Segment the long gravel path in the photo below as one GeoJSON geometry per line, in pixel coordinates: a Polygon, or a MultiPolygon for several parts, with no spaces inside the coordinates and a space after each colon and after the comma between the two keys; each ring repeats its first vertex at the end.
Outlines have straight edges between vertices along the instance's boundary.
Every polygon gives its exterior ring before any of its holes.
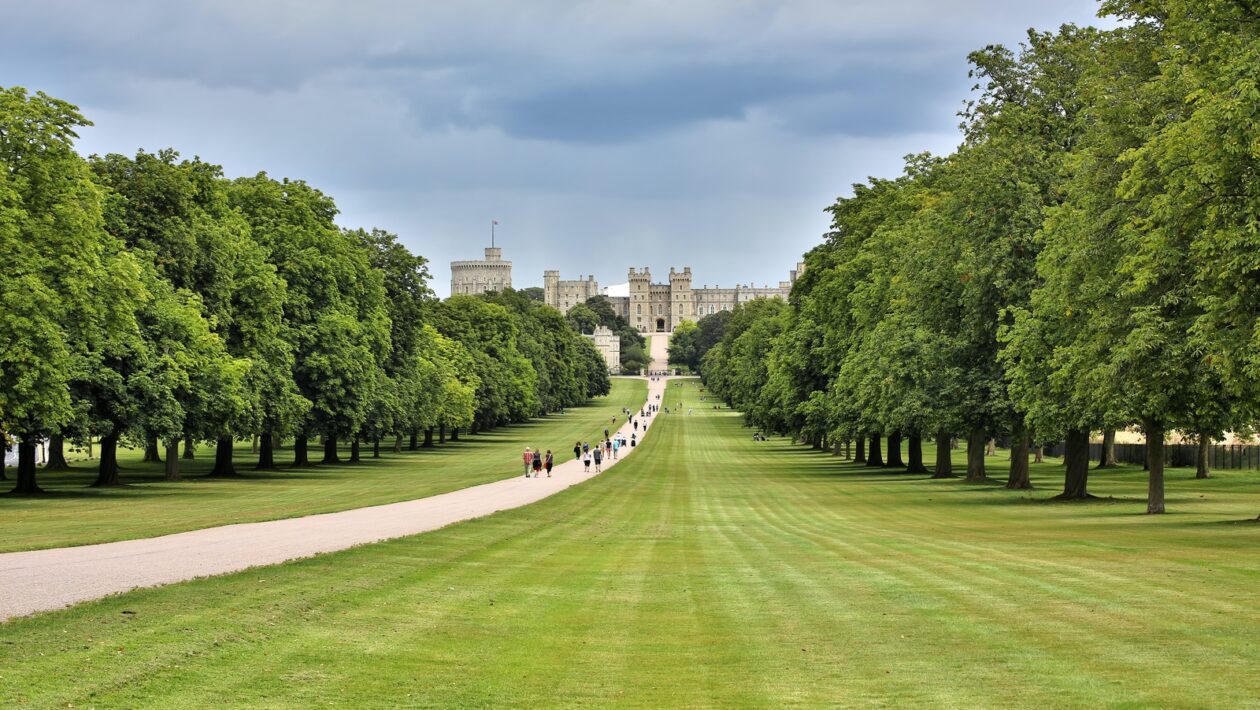
{"type": "MultiPolygon", "coordinates": [[[[210,528],[152,538],[74,547],[0,554],[0,620],[46,611],[143,587],[150,587],[272,564],[434,530],[454,523],[533,503],[595,476],[594,467],[585,473],[579,460],[556,465],[551,478],[516,477],[416,500],[304,517],[210,528]]],[[[648,403],[656,404],[667,383],[664,378],[648,382],[648,403]]],[[[641,440],[652,420],[636,418],[640,424],[637,434],[641,440]]],[[[635,430],[625,420],[618,431],[628,439],[635,430]]],[[[504,461],[504,467],[519,469],[519,460],[504,461]]],[[[636,450],[622,448],[619,461],[636,450]]]]}

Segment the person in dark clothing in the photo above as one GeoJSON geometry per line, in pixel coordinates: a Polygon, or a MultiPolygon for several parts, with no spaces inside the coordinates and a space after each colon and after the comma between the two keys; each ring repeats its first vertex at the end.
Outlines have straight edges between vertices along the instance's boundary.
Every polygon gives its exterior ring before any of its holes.
{"type": "Polygon", "coordinates": [[[551,477],[551,474],[554,463],[552,451],[547,449],[544,461],[544,466],[546,470],[548,477],[551,477]]]}

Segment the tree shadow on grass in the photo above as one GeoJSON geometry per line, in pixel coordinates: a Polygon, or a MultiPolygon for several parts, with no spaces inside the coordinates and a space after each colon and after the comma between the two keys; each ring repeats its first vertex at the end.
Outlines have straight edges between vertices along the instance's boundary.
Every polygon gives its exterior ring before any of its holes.
{"type": "Polygon", "coordinates": [[[159,492],[149,490],[142,486],[123,484],[118,486],[100,487],[64,488],[44,489],[37,493],[32,494],[7,491],[0,493],[0,498],[13,501],[28,500],[58,500],[91,499],[98,500],[114,498],[126,498],[133,499],[154,496],[159,492]]]}

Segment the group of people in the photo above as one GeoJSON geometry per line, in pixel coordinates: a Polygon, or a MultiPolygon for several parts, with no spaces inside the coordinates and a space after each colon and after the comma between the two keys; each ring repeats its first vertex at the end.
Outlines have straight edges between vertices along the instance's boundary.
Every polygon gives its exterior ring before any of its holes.
{"type": "MultiPolygon", "coordinates": [[[[602,472],[603,462],[617,459],[621,448],[637,446],[637,433],[639,424],[634,418],[633,413],[626,409],[624,411],[635,429],[628,438],[620,433],[610,434],[609,429],[604,429],[604,441],[597,441],[593,447],[589,442],[576,441],[573,450],[575,458],[583,461],[584,471],[589,472],[593,462],[596,473],[602,472]]],[[[523,454],[524,476],[538,478],[545,469],[547,477],[551,477],[554,464],[554,457],[551,449],[542,454],[539,449],[526,447],[523,454]]],[[[647,416],[641,411],[640,416],[647,416]]]]}
{"type": "Polygon", "coordinates": [[[546,469],[547,477],[551,477],[551,473],[554,466],[554,458],[551,450],[547,450],[543,455],[537,448],[533,449],[526,447],[524,451],[523,457],[525,472],[525,477],[529,478],[532,472],[535,478],[539,477],[542,470],[546,469]]]}

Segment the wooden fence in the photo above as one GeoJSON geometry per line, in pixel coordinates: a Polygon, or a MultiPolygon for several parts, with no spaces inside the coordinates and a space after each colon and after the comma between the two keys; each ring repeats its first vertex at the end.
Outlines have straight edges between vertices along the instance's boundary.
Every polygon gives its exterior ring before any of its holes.
{"type": "MultiPolygon", "coordinates": [[[[1209,469],[1260,469],[1260,445],[1216,444],[1209,447],[1209,469]]],[[[1169,467],[1197,467],[1200,447],[1196,444],[1165,444],[1165,465],[1169,467]]],[[[1125,463],[1146,466],[1147,453],[1145,444],[1126,444],[1116,443],[1115,448],[1115,456],[1118,463],[1125,463]]],[[[1060,457],[1064,454],[1064,444],[1060,442],[1046,448],[1046,455],[1060,457]]],[[[1090,459],[1097,462],[1101,457],[1102,443],[1090,443],[1090,459]]]]}

